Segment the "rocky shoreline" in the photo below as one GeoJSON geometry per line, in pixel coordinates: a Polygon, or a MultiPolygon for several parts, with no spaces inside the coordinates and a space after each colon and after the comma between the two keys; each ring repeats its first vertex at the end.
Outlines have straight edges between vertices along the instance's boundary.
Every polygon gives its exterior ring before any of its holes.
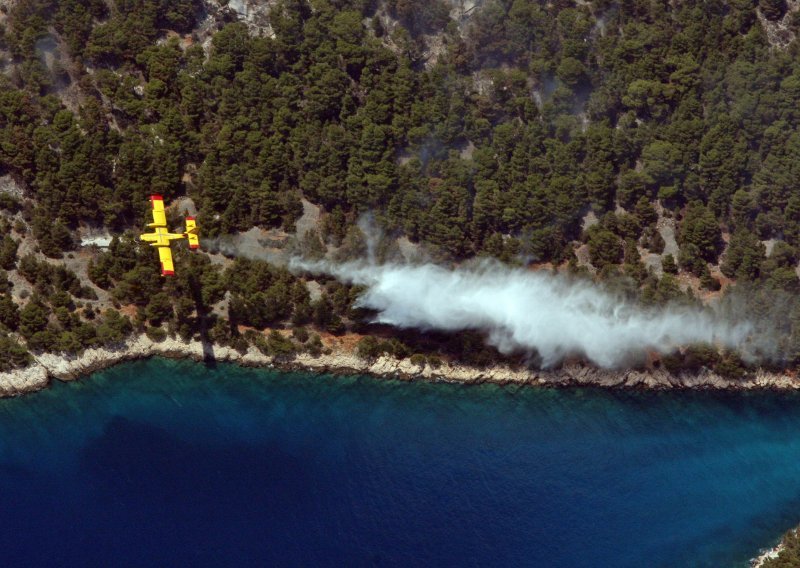
{"type": "Polygon", "coordinates": [[[764,568],[777,565],[788,566],[797,566],[797,539],[800,526],[785,533],[778,544],[761,552],[757,557],[750,560],[750,568],[764,568]]]}
{"type": "Polygon", "coordinates": [[[750,568],[763,568],[768,561],[776,559],[780,556],[780,554],[784,549],[784,545],[782,541],[776,546],[766,550],[750,561],[750,568]]]}
{"type": "Polygon", "coordinates": [[[43,354],[35,357],[35,362],[25,369],[0,374],[0,397],[14,396],[44,389],[53,378],[65,381],[76,379],[122,362],[156,356],[237,363],[246,366],[334,373],[353,373],[410,380],[427,380],[436,382],[518,384],[561,387],[584,386],[662,390],[676,389],[725,390],[800,390],[800,379],[788,374],[758,372],[743,379],[729,379],[707,370],[694,374],[673,375],[663,370],[604,370],[580,364],[570,364],[555,370],[518,369],[500,365],[483,368],[444,363],[436,367],[426,364],[415,364],[409,360],[385,356],[369,361],[359,358],[353,352],[333,345],[328,353],[315,356],[304,352],[289,359],[277,359],[263,354],[252,346],[244,353],[229,347],[208,345],[198,341],[185,342],[170,338],[157,342],[142,334],[112,348],[88,349],[79,355],[43,354]]]}

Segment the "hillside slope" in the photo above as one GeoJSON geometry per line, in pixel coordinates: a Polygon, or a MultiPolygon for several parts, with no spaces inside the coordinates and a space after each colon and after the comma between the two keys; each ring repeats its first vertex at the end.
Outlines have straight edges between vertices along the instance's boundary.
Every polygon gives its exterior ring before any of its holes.
{"type": "MultiPolygon", "coordinates": [[[[72,352],[121,339],[132,327],[238,344],[259,340],[267,351],[306,349],[315,341],[304,326],[335,333],[350,330],[393,335],[366,325],[367,315],[352,306],[359,288],[293,275],[270,261],[296,253],[340,259],[362,256],[367,246],[357,221],[369,213],[384,234],[381,259],[416,256],[450,264],[485,254],[511,264],[556,269],[599,280],[620,295],[654,306],[672,301],[692,305],[735,297],[742,310],[761,320],[768,316],[782,339],[772,365],[795,366],[800,342],[800,304],[797,299],[800,198],[798,191],[800,74],[795,37],[800,19],[794,2],[588,2],[368,0],[238,0],[225,3],[209,0],[30,0],[0,3],[0,206],[2,210],[0,262],[9,279],[0,292],[1,350],[15,354],[10,366],[26,364],[25,349],[72,352]],[[178,278],[161,280],[152,252],[129,239],[147,222],[150,193],[161,193],[171,204],[171,224],[195,209],[211,254],[177,254],[178,278]],[[300,329],[294,339],[265,338],[256,332],[276,325],[300,329]],[[99,237],[116,237],[107,252],[79,245],[99,237]]],[[[377,349],[401,355],[421,348],[483,361],[499,357],[468,332],[455,338],[425,338],[412,347],[377,343],[377,349]]],[[[711,366],[736,375],[747,371],[736,355],[697,346],[668,361],[673,367],[711,366]]]]}

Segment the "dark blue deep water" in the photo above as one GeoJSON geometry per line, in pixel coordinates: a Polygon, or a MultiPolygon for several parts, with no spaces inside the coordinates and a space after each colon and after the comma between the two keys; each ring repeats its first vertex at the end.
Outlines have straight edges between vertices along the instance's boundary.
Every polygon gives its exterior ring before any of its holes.
{"type": "Polygon", "coordinates": [[[395,566],[736,566],[800,521],[800,396],[771,394],[723,395],[679,393],[644,393],[441,385],[280,373],[223,366],[210,370],[195,363],[154,360],[123,365],[72,384],[57,383],[48,391],[0,402],[0,555],[3,565],[158,566],[284,565],[395,566]]]}

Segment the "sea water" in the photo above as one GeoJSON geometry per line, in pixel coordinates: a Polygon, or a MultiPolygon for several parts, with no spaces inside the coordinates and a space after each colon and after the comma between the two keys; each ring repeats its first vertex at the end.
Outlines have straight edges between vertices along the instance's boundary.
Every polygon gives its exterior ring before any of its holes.
{"type": "Polygon", "coordinates": [[[158,566],[368,566],[551,566],[555,567],[738,566],[800,521],[800,396],[789,394],[648,393],[583,389],[564,390],[417,383],[248,369],[222,365],[212,370],[196,363],[155,360],[121,365],[77,382],[55,384],[46,391],[0,402],[0,557],[3,565],[158,566]]]}

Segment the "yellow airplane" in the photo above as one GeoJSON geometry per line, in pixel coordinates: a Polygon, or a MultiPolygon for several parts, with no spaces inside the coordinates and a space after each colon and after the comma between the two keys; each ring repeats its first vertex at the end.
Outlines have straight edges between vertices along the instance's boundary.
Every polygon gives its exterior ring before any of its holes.
{"type": "Polygon", "coordinates": [[[171,251],[171,241],[187,238],[190,250],[199,248],[198,228],[194,217],[186,217],[186,231],[182,233],[170,233],[167,228],[166,215],[162,195],[151,195],[152,214],[154,222],[147,225],[155,232],[142,234],[140,240],[148,242],[158,249],[161,266],[161,275],[166,276],[174,275],[174,266],[171,251]]]}

